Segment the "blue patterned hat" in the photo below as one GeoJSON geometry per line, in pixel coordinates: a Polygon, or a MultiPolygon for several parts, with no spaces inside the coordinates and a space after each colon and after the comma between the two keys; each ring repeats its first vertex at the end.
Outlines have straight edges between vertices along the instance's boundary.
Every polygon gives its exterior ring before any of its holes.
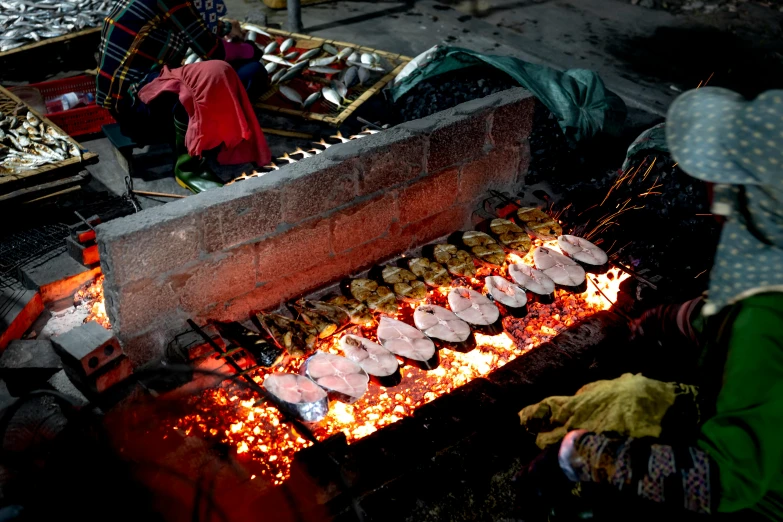
{"type": "Polygon", "coordinates": [[[715,262],[711,273],[705,315],[712,315],[727,305],[758,293],[783,290],[783,149],[783,90],[767,91],[751,102],[734,92],[719,88],[704,88],[684,93],[674,101],[668,112],[666,129],[667,141],[673,157],[684,171],[695,178],[715,183],[712,213],[725,216],[727,220],[722,231],[715,262]]]}

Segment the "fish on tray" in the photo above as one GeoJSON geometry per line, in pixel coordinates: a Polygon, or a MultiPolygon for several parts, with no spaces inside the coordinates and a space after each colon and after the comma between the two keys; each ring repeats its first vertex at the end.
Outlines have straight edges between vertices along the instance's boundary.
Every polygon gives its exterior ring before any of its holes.
{"type": "Polygon", "coordinates": [[[491,221],[490,226],[490,231],[505,248],[514,253],[523,256],[531,249],[531,241],[529,235],[520,227],[511,221],[506,219],[496,218],[491,221]]]}
{"type": "Polygon", "coordinates": [[[437,339],[451,344],[458,345],[463,344],[472,346],[463,346],[463,348],[471,348],[475,347],[475,341],[471,335],[471,330],[469,325],[450,310],[436,305],[421,305],[414,311],[414,323],[416,327],[432,339],[437,339]]]}
{"type": "Polygon", "coordinates": [[[502,266],[505,261],[505,252],[501,246],[490,236],[484,232],[476,231],[467,231],[462,234],[461,241],[473,254],[480,262],[494,266],[502,266]]]}
{"type": "Polygon", "coordinates": [[[316,422],[322,420],[328,412],[328,397],[327,392],[310,379],[304,376],[286,373],[271,373],[264,378],[263,386],[282,409],[299,419],[306,422],[316,422]]]}
{"type": "Polygon", "coordinates": [[[351,296],[360,301],[366,303],[368,307],[371,311],[389,314],[396,314],[399,309],[394,292],[386,286],[379,285],[376,281],[370,279],[358,278],[350,281],[349,289],[351,296]]]}
{"type": "Polygon", "coordinates": [[[301,321],[297,321],[281,315],[273,313],[263,314],[259,313],[256,316],[261,325],[277,345],[293,356],[300,357],[312,352],[315,348],[315,344],[318,338],[318,330],[314,327],[307,324],[301,321]]]}
{"type": "Polygon", "coordinates": [[[283,360],[285,352],[280,348],[271,343],[262,335],[246,327],[238,322],[224,323],[216,322],[215,326],[221,336],[230,343],[240,347],[250,353],[258,365],[264,367],[272,367],[278,364],[283,360]]]}
{"type": "Polygon", "coordinates": [[[356,325],[367,326],[372,325],[375,321],[366,304],[358,300],[347,297],[341,295],[337,295],[327,299],[328,303],[338,306],[347,312],[350,318],[351,323],[356,325]]]}
{"type": "Polygon", "coordinates": [[[538,299],[547,302],[552,302],[554,298],[555,285],[554,281],[543,272],[527,265],[523,264],[513,264],[508,267],[508,272],[513,281],[535,294],[538,299]]]}
{"type": "Polygon", "coordinates": [[[524,289],[500,276],[486,276],[484,289],[490,299],[505,306],[509,313],[515,317],[520,317],[526,314],[527,295],[524,289]]]}
{"type": "Polygon", "coordinates": [[[439,244],[434,246],[432,255],[437,262],[445,265],[450,273],[459,277],[473,277],[476,273],[476,267],[474,263],[473,256],[467,252],[459,249],[455,246],[450,244],[439,244]]]}
{"type": "Polygon", "coordinates": [[[435,369],[439,364],[438,352],[433,341],[418,329],[401,321],[384,316],[380,320],[376,335],[382,346],[391,352],[422,369],[429,370],[435,369]]]}
{"type": "Polygon", "coordinates": [[[387,387],[395,386],[401,382],[401,374],[397,358],[389,351],[380,345],[366,338],[352,334],[346,334],[340,340],[340,347],[347,358],[359,364],[365,372],[369,375],[371,380],[382,386],[387,387]]]}
{"type": "Polygon", "coordinates": [[[300,299],[290,306],[299,314],[304,322],[314,327],[318,330],[320,339],[332,336],[333,334],[349,325],[351,321],[348,313],[342,308],[336,305],[325,302],[300,299]]]}
{"type": "Polygon", "coordinates": [[[406,269],[392,266],[385,266],[382,271],[382,279],[387,285],[391,285],[396,295],[404,301],[421,301],[425,299],[427,295],[426,285],[422,282],[418,280],[416,275],[412,272],[406,269]]]}
{"type": "Polygon", "coordinates": [[[562,227],[552,218],[540,209],[533,207],[522,207],[517,210],[517,218],[519,222],[523,223],[528,232],[538,239],[545,240],[553,240],[562,234],[562,227]]]}
{"type": "Polygon", "coordinates": [[[602,267],[608,263],[608,256],[604,251],[586,239],[571,235],[562,235],[558,237],[558,245],[564,254],[582,264],[591,267],[602,267]]]}
{"type": "Polygon", "coordinates": [[[537,269],[542,271],[557,284],[565,287],[578,288],[586,284],[586,274],[584,269],[576,262],[560,253],[545,247],[538,247],[533,254],[534,261],[537,269]]]}
{"type": "Polygon", "coordinates": [[[488,326],[495,325],[498,321],[500,317],[499,310],[496,305],[485,296],[478,292],[470,288],[462,287],[458,287],[451,290],[448,295],[448,302],[451,309],[459,318],[470,324],[481,326],[488,326]]]}
{"type": "Polygon", "coordinates": [[[323,352],[318,352],[306,360],[302,368],[305,375],[311,379],[326,391],[331,398],[350,404],[362,397],[368,390],[369,376],[359,364],[345,357],[323,352]]]}
{"type": "Polygon", "coordinates": [[[451,281],[451,277],[445,267],[439,263],[423,257],[418,258],[412,258],[408,260],[408,265],[411,271],[417,276],[423,279],[426,284],[432,287],[441,287],[450,285],[451,281]]]}

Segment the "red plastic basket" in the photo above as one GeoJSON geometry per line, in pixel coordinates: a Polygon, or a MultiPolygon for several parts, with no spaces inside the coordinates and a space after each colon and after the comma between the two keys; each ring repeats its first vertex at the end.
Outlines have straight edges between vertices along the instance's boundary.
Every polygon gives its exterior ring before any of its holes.
{"type": "MultiPolygon", "coordinates": [[[[107,109],[92,104],[85,107],[80,107],[64,111],[45,114],[46,117],[72,137],[76,137],[100,132],[103,125],[115,123],[114,119],[107,109]]],[[[96,93],[95,77],[90,75],[80,75],[74,77],[32,84],[27,87],[38,89],[45,101],[50,100],[60,95],[72,92],[96,93]]]]}

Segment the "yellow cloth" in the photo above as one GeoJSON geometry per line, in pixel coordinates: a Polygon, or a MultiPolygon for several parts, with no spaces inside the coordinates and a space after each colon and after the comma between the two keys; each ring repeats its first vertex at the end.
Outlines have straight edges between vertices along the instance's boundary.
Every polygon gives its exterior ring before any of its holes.
{"type": "Polygon", "coordinates": [[[615,432],[629,437],[661,436],[661,421],[678,396],[686,392],[695,396],[695,389],[672,383],[666,383],[627,373],[616,379],[593,382],[584,386],[573,396],[553,396],[519,411],[521,423],[530,433],[537,433],[536,444],[542,448],[560,441],[569,430],[582,429],[594,432],[615,432]]]}

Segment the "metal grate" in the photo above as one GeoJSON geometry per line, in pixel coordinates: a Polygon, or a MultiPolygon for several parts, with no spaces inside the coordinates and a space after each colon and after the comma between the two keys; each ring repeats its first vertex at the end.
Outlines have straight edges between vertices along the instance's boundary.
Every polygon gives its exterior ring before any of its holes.
{"type": "Polygon", "coordinates": [[[66,225],[58,223],[16,233],[7,237],[0,239],[0,288],[9,288],[18,282],[18,267],[47,255],[58,254],[66,250],[65,239],[69,233],[69,229],[66,225]]]}

